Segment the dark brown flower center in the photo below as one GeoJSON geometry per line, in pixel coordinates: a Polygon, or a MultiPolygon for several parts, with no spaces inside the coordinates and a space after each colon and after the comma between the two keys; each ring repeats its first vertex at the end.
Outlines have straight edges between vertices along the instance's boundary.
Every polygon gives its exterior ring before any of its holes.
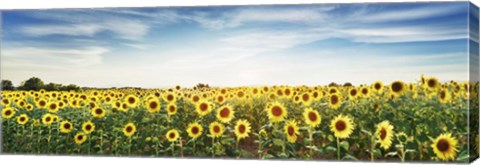
{"type": "Polygon", "coordinates": [[[20,122],[23,122],[27,119],[25,117],[20,117],[20,122]]]}
{"type": "Polygon", "coordinates": [[[131,97],[130,98],[129,96],[128,101],[130,104],[134,104],[135,102],[135,98],[131,97]]]}
{"type": "Polygon", "coordinates": [[[100,115],[103,113],[103,110],[99,108],[98,107],[95,111],[95,114],[100,115]]]}
{"type": "Polygon", "coordinates": [[[126,132],[129,133],[133,131],[133,128],[131,126],[127,126],[126,128],[126,132]]]}
{"type": "Polygon", "coordinates": [[[446,92],[445,91],[441,91],[440,96],[441,99],[445,99],[446,95],[446,92]]]}
{"type": "Polygon", "coordinates": [[[382,128],[380,132],[380,139],[383,140],[386,138],[387,132],[385,129],[386,128],[382,128]]]}
{"type": "Polygon", "coordinates": [[[428,86],[432,88],[436,86],[436,81],[434,79],[430,79],[430,81],[429,79],[427,83],[428,85],[428,86]]]}
{"type": "Polygon", "coordinates": [[[71,128],[71,124],[70,123],[66,123],[62,126],[66,129],[70,129],[71,128]]]}
{"type": "Polygon", "coordinates": [[[241,91],[237,93],[237,96],[240,98],[242,98],[244,95],[245,94],[241,91]]]}
{"type": "Polygon", "coordinates": [[[241,134],[245,133],[246,129],[245,125],[241,124],[240,126],[239,124],[238,130],[241,134]]]}
{"type": "Polygon", "coordinates": [[[352,96],[356,96],[357,94],[357,90],[356,89],[352,89],[350,92],[351,97],[352,96]]]}
{"type": "Polygon", "coordinates": [[[200,133],[199,132],[199,128],[196,126],[195,126],[191,128],[191,132],[194,134],[200,133]]]}
{"type": "Polygon", "coordinates": [[[171,113],[175,112],[175,106],[171,105],[169,107],[169,112],[173,112],[171,113]]]}
{"type": "Polygon", "coordinates": [[[450,146],[449,142],[445,139],[440,139],[437,144],[438,145],[436,145],[439,151],[444,152],[449,151],[447,150],[451,147],[450,146]]]}
{"type": "Polygon", "coordinates": [[[282,115],[283,113],[282,108],[278,106],[273,106],[271,109],[271,111],[273,115],[274,116],[278,117],[282,115]]]}
{"type": "Polygon", "coordinates": [[[288,126],[288,130],[287,128],[288,134],[289,136],[293,136],[295,132],[294,133],[294,129],[293,126],[288,126]]]}
{"type": "Polygon", "coordinates": [[[171,139],[175,138],[175,133],[171,132],[169,135],[170,140],[171,139]]]}
{"type": "Polygon", "coordinates": [[[213,131],[216,133],[219,133],[220,131],[220,127],[216,125],[213,127],[213,131]]]}
{"type": "Polygon", "coordinates": [[[203,111],[207,111],[208,109],[208,104],[206,103],[201,103],[200,106],[200,110],[203,111]]]}
{"type": "Polygon", "coordinates": [[[46,117],[45,121],[48,122],[52,121],[51,120],[51,117],[46,117]]]}
{"type": "Polygon", "coordinates": [[[303,94],[302,98],[304,102],[305,101],[309,101],[310,97],[308,94],[303,94]]]}
{"type": "Polygon", "coordinates": [[[193,100],[194,102],[198,102],[200,98],[199,96],[193,96],[193,100]]]}
{"type": "Polygon", "coordinates": [[[403,85],[399,82],[394,82],[392,85],[392,91],[395,92],[399,92],[403,90],[403,85]]]}
{"type": "Polygon", "coordinates": [[[330,98],[331,103],[333,104],[337,104],[339,102],[338,97],[337,95],[332,95],[330,98]]]}
{"type": "Polygon", "coordinates": [[[5,114],[6,116],[10,116],[12,113],[12,111],[10,110],[6,110],[5,114]]]}
{"type": "Polygon", "coordinates": [[[313,122],[317,121],[317,115],[313,112],[309,112],[308,114],[309,120],[313,122]]]}
{"type": "Polygon", "coordinates": [[[45,107],[46,103],[45,101],[41,101],[40,100],[39,105],[43,107],[44,105],[45,107]]]}
{"type": "Polygon", "coordinates": [[[225,118],[229,116],[230,112],[230,110],[226,107],[224,108],[220,111],[220,116],[223,118],[225,118]]]}
{"type": "Polygon", "coordinates": [[[152,103],[151,101],[149,105],[151,109],[154,109],[158,107],[158,106],[157,102],[152,101],[152,103]]]}
{"type": "Polygon", "coordinates": [[[336,130],[341,131],[345,130],[346,129],[346,125],[345,121],[341,120],[340,120],[336,122],[335,125],[336,130]]]}
{"type": "Polygon", "coordinates": [[[77,140],[81,141],[82,139],[83,141],[83,135],[78,135],[77,138],[77,140]]]}
{"type": "Polygon", "coordinates": [[[381,86],[379,83],[375,83],[377,84],[374,84],[374,88],[377,90],[380,90],[381,86]]]}
{"type": "Polygon", "coordinates": [[[362,94],[364,94],[364,95],[368,94],[368,89],[367,88],[363,88],[362,90],[362,94]]]}
{"type": "Polygon", "coordinates": [[[291,94],[291,90],[290,89],[286,89],[284,93],[286,94],[284,95],[290,95],[291,94]]]}
{"type": "Polygon", "coordinates": [[[169,94],[167,97],[168,102],[169,101],[173,101],[174,97],[173,95],[169,94]]]}
{"type": "Polygon", "coordinates": [[[88,124],[88,125],[85,126],[85,130],[90,131],[92,128],[92,126],[88,124]]]}

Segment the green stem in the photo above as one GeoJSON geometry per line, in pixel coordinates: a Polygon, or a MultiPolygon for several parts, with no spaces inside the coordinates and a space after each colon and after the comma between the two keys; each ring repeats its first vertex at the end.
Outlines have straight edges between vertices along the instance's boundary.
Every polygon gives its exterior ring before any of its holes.
{"type": "Polygon", "coordinates": [[[376,144],[375,142],[375,138],[372,134],[371,139],[371,144],[372,142],[370,154],[371,156],[371,160],[373,163],[374,159],[374,152],[376,144]]]}
{"type": "Polygon", "coordinates": [[[240,154],[239,143],[240,139],[237,138],[236,145],[237,153],[238,151],[237,159],[240,158],[240,154]]]}
{"type": "Polygon", "coordinates": [[[212,157],[213,159],[215,154],[214,143],[214,139],[216,138],[212,137],[212,157]]]}
{"type": "Polygon", "coordinates": [[[336,138],[337,142],[337,159],[340,160],[340,141],[338,137],[336,138]]]}
{"type": "Polygon", "coordinates": [[[310,156],[309,154],[310,158],[313,158],[313,148],[311,147],[315,146],[313,144],[313,134],[312,127],[309,127],[308,131],[309,133],[309,135],[310,147],[311,145],[310,150],[310,156]]]}
{"type": "Polygon", "coordinates": [[[194,138],[193,143],[193,155],[195,153],[196,143],[194,138]]]}
{"type": "Polygon", "coordinates": [[[51,126],[48,127],[49,133],[48,139],[47,142],[48,140],[47,147],[47,154],[50,150],[50,146],[51,134],[51,126]]]}
{"type": "Polygon", "coordinates": [[[183,159],[183,145],[181,137],[179,140],[180,150],[180,155],[183,159]]]}
{"type": "Polygon", "coordinates": [[[171,143],[172,151],[172,157],[176,156],[175,155],[174,153],[174,149],[175,147],[174,142],[171,143]]]}
{"type": "Polygon", "coordinates": [[[129,138],[128,142],[129,146],[128,151],[128,155],[131,156],[131,149],[132,147],[131,142],[131,138],[129,138]]]}

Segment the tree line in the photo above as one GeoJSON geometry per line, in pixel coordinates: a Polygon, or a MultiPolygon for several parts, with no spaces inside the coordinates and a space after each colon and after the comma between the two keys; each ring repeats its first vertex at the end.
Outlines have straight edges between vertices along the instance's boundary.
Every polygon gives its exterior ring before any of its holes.
{"type": "Polygon", "coordinates": [[[47,84],[44,83],[40,78],[36,77],[32,77],[24,81],[22,81],[20,85],[16,87],[13,84],[10,80],[2,80],[1,83],[1,90],[24,90],[28,91],[31,90],[38,91],[42,89],[43,89],[47,91],[80,91],[81,89],[80,87],[74,84],[65,85],[51,82],[47,84]]]}

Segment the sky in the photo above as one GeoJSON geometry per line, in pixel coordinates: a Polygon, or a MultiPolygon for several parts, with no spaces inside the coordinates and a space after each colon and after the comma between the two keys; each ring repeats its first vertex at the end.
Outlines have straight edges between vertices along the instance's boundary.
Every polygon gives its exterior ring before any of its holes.
{"type": "Polygon", "coordinates": [[[343,83],[350,82],[355,85],[372,83],[377,80],[387,83],[397,80],[416,82],[422,74],[436,77],[443,81],[468,81],[469,42],[478,43],[478,36],[469,41],[468,14],[469,3],[465,2],[435,3],[380,3],[289,5],[174,7],[63,9],[21,10],[2,10],[1,63],[1,78],[10,80],[16,85],[33,76],[41,78],[46,83],[51,82],[92,87],[127,87],[159,88],[176,86],[191,87],[199,83],[206,83],[213,86],[308,85],[325,85],[331,82],[343,83]]]}

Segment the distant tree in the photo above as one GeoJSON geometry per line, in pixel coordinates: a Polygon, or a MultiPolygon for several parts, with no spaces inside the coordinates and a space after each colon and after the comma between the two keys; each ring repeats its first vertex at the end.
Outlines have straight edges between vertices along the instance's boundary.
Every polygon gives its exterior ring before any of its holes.
{"type": "Polygon", "coordinates": [[[12,82],[9,80],[2,80],[1,83],[1,90],[13,90],[15,89],[12,82]]]}
{"type": "Polygon", "coordinates": [[[343,86],[347,87],[352,86],[354,86],[349,82],[348,82],[343,85],[343,86]]]}
{"type": "Polygon", "coordinates": [[[78,86],[74,84],[70,84],[66,86],[65,86],[64,90],[69,91],[80,91],[81,88],[78,86]]]}
{"type": "Polygon", "coordinates": [[[48,91],[58,91],[62,88],[62,84],[51,83],[47,83],[49,84],[45,85],[45,90],[48,91]]]}
{"type": "Polygon", "coordinates": [[[44,85],[43,81],[40,78],[34,77],[31,78],[23,82],[21,86],[19,86],[19,89],[26,90],[33,90],[37,91],[41,89],[44,89],[44,85]]]}
{"type": "Polygon", "coordinates": [[[334,82],[332,82],[327,86],[331,87],[334,86],[332,87],[337,87],[339,85],[334,82]]]}
{"type": "Polygon", "coordinates": [[[193,89],[196,89],[209,88],[210,88],[208,84],[199,83],[200,84],[198,84],[194,87],[197,87],[193,89]]]}

